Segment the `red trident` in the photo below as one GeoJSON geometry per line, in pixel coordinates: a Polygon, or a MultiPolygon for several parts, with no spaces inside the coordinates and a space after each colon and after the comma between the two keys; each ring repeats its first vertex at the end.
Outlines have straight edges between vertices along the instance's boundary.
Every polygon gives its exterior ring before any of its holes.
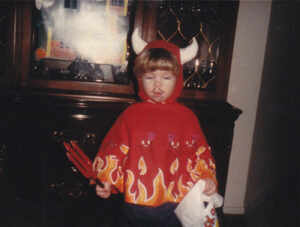
{"type": "Polygon", "coordinates": [[[78,145],[76,141],[72,141],[71,139],[70,143],[64,142],[63,143],[64,146],[67,151],[66,154],[69,159],[82,174],[85,177],[89,179],[93,179],[98,184],[102,187],[104,187],[103,186],[102,182],[99,181],[93,170],[92,162],[91,161],[88,156],[84,153],[78,145]]]}

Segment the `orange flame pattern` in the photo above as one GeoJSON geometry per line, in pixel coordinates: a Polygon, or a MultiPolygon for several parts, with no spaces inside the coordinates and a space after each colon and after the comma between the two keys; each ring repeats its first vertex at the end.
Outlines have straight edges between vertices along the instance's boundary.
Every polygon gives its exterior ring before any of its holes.
{"type": "Polygon", "coordinates": [[[157,174],[153,181],[153,186],[154,190],[152,195],[148,195],[146,186],[142,183],[140,179],[137,179],[138,191],[132,192],[132,187],[135,180],[135,175],[131,170],[127,170],[128,177],[124,187],[128,188],[125,193],[125,201],[136,204],[139,204],[151,206],[159,205],[162,201],[165,202],[179,202],[190,189],[190,186],[185,186],[182,182],[182,177],[180,177],[178,184],[179,194],[173,195],[174,181],[173,181],[166,187],[164,180],[164,176],[162,171],[163,170],[159,169],[157,174]]]}
{"type": "Polygon", "coordinates": [[[121,166],[118,167],[118,160],[116,156],[114,155],[108,155],[110,156],[106,156],[106,162],[105,162],[99,157],[97,157],[97,162],[99,163],[97,166],[97,172],[102,174],[97,175],[101,182],[102,181],[108,181],[112,183],[120,192],[123,192],[124,175],[123,177],[123,175],[121,166]],[[105,167],[104,164],[104,163],[106,163],[105,167]]]}
{"type": "MultiPolygon", "coordinates": [[[[152,206],[156,206],[166,202],[180,202],[189,191],[196,181],[198,181],[201,176],[210,176],[214,179],[214,164],[211,159],[206,162],[198,157],[207,149],[204,147],[199,147],[196,152],[198,160],[194,162],[190,159],[187,160],[186,170],[191,178],[190,182],[187,180],[185,173],[179,173],[178,177],[173,181],[166,181],[163,170],[157,166],[157,174],[154,176],[152,181],[148,179],[144,183],[142,179],[137,176],[146,176],[148,168],[147,164],[143,156],[139,158],[137,163],[138,171],[136,172],[130,169],[126,169],[126,177],[124,177],[121,164],[116,155],[110,155],[105,157],[105,162],[98,156],[97,166],[98,176],[100,180],[111,182],[120,192],[125,193],[125,201],[129,203],[152,206]],[[152,194],[149,194],[150,186],[152,194]],[[152,186],[148,183],[152,182],[152,186]]],[[[170,174],[175,175],[179,169],[180,162],[177,157],[173,162],[170,163],[169,170],[170,172],[165,174],[170,174]]],[[[120,149],[123,154],[128,152],[129,148],[125,146],[120,146],[120,149]]],[[[128,159],[127,155],[124,159],[128,159]]],[[[155,169],[151,169],[151,171],[155,171],[155,169]]]]}
{"type": "MultiPolygon", "coordinates": [[[[194,167],[192,161],[189,159],[188,158],[187,170],[190,174],[190,175],[194,182],[198,181],[202,174],[203,175],[207,175],[212,177],[210,178],[215,178],[215,166],[214,164],[209,166],[209,168],[205,161],[201,159],[197,161],[194,167]]],[[[210,161],[211,163],[211,160],[210,161]]]]}

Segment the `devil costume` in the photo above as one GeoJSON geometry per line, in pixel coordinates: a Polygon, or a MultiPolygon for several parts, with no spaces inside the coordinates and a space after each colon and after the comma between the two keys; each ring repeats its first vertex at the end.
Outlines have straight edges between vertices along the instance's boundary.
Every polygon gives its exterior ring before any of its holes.
{"type": "MultiPolygon", "coordinates": [[[[128,108],[120,115],[103,141],[100,147],[93,164],[94,171],[96,171],[98,179],[103,182],[110,182],[113,187],[113,192],[119,192],[124,194],[124,199],[126,203],[153,207],[157,207],[169,202],[178,204],[199,179],[211,178],[216,181],[215,174],[215,166],[213,158],[211,154],[211,149],[207,143],[196,116],[191,110],[175,101],[180,95],[183,85],[182,58],[181,54],[188,50],[181,51],[178,47],[171,43],[161,40],[157,40],[150,43],[139,50],[134,46],[136,52],[151,48],[162,48],[167,50],[175,56],[179,63],[179,73],[176,84],[175,90],[169,98],[163,102],[159,103],[151,101],[144,91],[140,82],[139,86],[140,90],[139,95],[143,101],[132,105],[128,108]]],[[[184,61],[191,60],[186,58],[184,61]]],[[[135,42],[133,39],[133,46],[135,42]]]]}

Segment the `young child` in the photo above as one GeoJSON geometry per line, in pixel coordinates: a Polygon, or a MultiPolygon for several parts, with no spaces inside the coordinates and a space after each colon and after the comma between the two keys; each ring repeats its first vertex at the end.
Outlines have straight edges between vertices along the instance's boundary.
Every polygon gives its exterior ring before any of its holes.
{"type": "Polygon", "coordinates": [[[139,95],[143,101],[132,105],[121,114],[103,141],[100,147],[93,164],[94,169],[97,173],[98,178],[105,186],[96,185],[96,194],[103,198],[108,198],[113,193],[124,193],[124,201],[122,208],[124,214],[118,226],[181,226],[174,212],[177,205],[200,178],[206,181],[205,194],[210,195],[216,192],[217,183],[215,173],[215,166],[210,147],[207,143],[195,114],[189,109],[176,101],[180,94],[183,86],[183,77],[182,64],[195,56],[198,50],[196,40],[189,46],[181,50],[176,46],[163,40],[153,41],[148,44],[141,40],[136,30],[132,38],[133,48],[138,55],[135,61],[134,72],[137,77],[139,85],[139,95]]]}

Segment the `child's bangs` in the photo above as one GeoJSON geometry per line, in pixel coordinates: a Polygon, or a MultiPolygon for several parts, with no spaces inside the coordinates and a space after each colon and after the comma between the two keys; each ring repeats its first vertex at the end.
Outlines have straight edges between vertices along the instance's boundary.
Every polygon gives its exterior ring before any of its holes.
{"type": "Polygon", "coordinates": [[[159,48],[155,48],[153,49],[149,49],[145,51],[140,55],[137,58],[135,63],[134,72],[136,76],[140,76],[144,74],[145,73],[152,72],[157,70],[161,70],[170,71],[176,76],[178,75],[179,71],[179,65],[176,58],[169,52],[166,50],[159,48]]]}
{"type": "MultiPolygon", "coordinates": [[[[156,70],[160,70],[171,71],[176,75],[177,75],[177,71],[175,66],[174,68],[174,62],[173,62],[166,60],[150,60],[148,64],[145,64],[145,72],[151,72],[156,70]]],[[[175,61],[175,65],[176,67],[176,63],[175,61]]]]}

